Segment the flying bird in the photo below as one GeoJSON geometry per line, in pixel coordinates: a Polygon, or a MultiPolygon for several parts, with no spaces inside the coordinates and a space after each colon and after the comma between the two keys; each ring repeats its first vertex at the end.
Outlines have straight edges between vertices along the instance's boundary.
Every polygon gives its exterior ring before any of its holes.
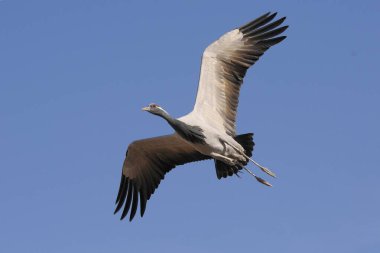
{"type": "Polygon", "coordinates": [[[130,211],[130,221],[134,218],[140,201],[140,213],[142,218],[145,211],[147,202],[167,172],[179,165],[202,160],[213,159],[215,163],[216,173],[218,179],[238,174],[243,168],[261,183],[271,186],[268,182],[254,174],[246,167],[249,160],[270,176],[275,177],[274,173],[267,168],[262,166],[251,158],[254,145],[252,133],[237,135],[235,124],[240,89],[245,75],[249,67],[256,63],[266,50],[284,40],[287,36],[280,36],[289,26],[281,26],[285,19],[284,17],[272,22],[277,13],[272,14],[269,12],[248,23],[225,34],[207,47],[203,54],[201,68],[199,84],[194,108],[190,113],[180,118],[173,118],[160,106],[153,103],[142,109],[164,119],[174,129],[175,133],[168,135],[134,141],[128,147],[123,165],[120,185],[116,201],[115,214],[124,206],[121,217],[122,220],[130,211]]]}

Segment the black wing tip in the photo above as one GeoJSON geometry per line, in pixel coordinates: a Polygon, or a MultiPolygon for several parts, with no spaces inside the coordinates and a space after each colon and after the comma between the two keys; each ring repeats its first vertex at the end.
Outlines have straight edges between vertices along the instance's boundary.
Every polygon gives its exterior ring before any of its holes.
{"type": "Polygon", "coordinates": [[[270,15],[272,18],[273,18],[277,16],[278,12],[275,12],[270,15]]]}
{"type": "Polygon", "coordinates": [[[121,184],[120,182],[119,192],[116,201],[116,207],[114,213],[115,214],[121,209],[124,203],[126,195],[127,195],[128,183],[128,179],[124,176],[122,174],[121,184]]]}
{"type": "Polygon", "coordinates": [[[263,15],[257,18],[238,28],[243,34],[250,33],[253,31],[258,30],[260,30],[260,27],[262,27],[270,23],[268,26],[269,26],[272,24],[277,24],[274,26],[278,26],[283,23],[286,18],[286,16],[282,17],[275,21],[271,23],[270,22],[276,17],[278,13],[277,12],[271,13],[272,12],[268,12],[263,15]]]}
{"type": "Polygon", "coordinates": [[[137,183],[132,181],[123,175],[121,180],[125,181],[121,184],[122,189],[118,191],[121,192],[120,193],[117,199],[116,204],[117,205],[114,214],[120,211],[124,204],[123,211],[119,219],[122,220],[130,213],[129,221],[131,222],[135,216],[138,208],[139,202],[140,202],[140,214],[143,218],[146,208],[147,199],[146,194],[138,190],[139,187],[135,184],[137,183]],[[140,201],[138,199],[140,196],[140,201]]]}
{"type": "Polygon", "coordinates": [[[130,181],[127,177],[122,174],[122,176],[119,191],[116,201],[116,205],[117,205],[115,209],[114,214],[118,213],[124,205],[124,207],[120,220],[123,220],[125,217],[127,215],[130,204],[130,198],[131,191],[133,187],[133,182],[130,181]],[[126,203],[123,202],[127,201],[126,202],[126,203]]]}
{"type": "Polygon", "coordinates": [[[276,16],[277,14],[277,12],[272,13],[274,12],[271,11],[269,11],[267,12],[255,19],[256,20],[263,18],[265,18],[272,15],[276,16]]]}
{"type": "Polygon", "coordinates": [[[125,218],[127,214],[122,214],[120,218],[121,221],[125,218]]]}
{"type": "Polygon", "coordinates": [[[141,191],[140,194],[140,215],[142,218],[144,214],[146,209],[147,198],[146,191],[141,191]]]}
{"type": "Polygon", "coordinates": [[[139,193],[138,191],[138,187],[137,187],[134,185],[132,205],[130,215],[129,221],[133,221],[132,220],[134,217],[136,213],[138,206],[138,201],[139,203],[138,198],[139,193]]]}
{"type": "Polygon", "coordinates": [[[119,202],[121,195],[123,187],[123,186],[125,183],[125,177],[122,172],[121,176],[119,188],[117,196],[115,203],[116,205],[119,202]]]}
{"type": "Polygon", "coordinates": [[[277,37],[270,39],[260,41],[259,44],[261,44],[266,45],[270,47],[275,45],[281,42],[287,38],[287,36],[281,36],[277,37]]]}
{"type": "Polygon", "coordinates": [[[258,19],[264,17],[269,17],[274,18],[278,13],[279,12],[275,12],[269,11],[267,12],[263,15],[256,19],[258,19]]]}

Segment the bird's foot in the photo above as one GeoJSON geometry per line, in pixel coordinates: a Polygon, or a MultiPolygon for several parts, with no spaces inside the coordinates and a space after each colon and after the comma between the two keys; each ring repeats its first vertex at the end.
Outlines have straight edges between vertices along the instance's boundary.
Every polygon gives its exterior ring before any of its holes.
{"type": "Polygon", "coordinates": [[[272,185],[268,182],[260,177],[257,176],[251,171],[247,168],[243,166],[241,167],[245,170],[251,175],[259,182],[267,186],[272,187],[272,185]]]}

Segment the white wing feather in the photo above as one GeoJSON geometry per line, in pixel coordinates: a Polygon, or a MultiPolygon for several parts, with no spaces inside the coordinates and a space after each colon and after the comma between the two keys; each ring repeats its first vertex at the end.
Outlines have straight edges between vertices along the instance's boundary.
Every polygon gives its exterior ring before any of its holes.
{"type": "Polygon", "coordinates": [[[274,29],[282,23],[286,18],[282,18],[272,23],[268,23],[275,17],[276,13],[272,14],[268,13],[237,29],[235,29],[225,34],[206,48],[203,54],[198,90],[195,105],[193,111],[181,119],[190,123],[195,121],[207,122],[208,126],[226,133],[231,136],[235,136],[235,122],[240,88],[247,69],[254,64],[265,51],[271,46],[278,43],[287,37],[274,37],[286,30],[287,26],[274,29]]]}

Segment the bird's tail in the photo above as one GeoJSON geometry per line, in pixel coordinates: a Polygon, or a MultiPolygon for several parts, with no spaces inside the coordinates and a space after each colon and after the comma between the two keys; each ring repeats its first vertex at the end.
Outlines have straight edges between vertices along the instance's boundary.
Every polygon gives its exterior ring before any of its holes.
{"type": "MultiPolygon", "coordinates": [[[[214,159],[217,177],[218,179],[225,178],[228,176],[231,176],[238,173],[242,168],[241,166],[232,166],[215,159],[215,161],[214,159]]],[[[248,133],[240,135],[239,135],[234,138],[244,149],[246,154],[249,158],[250,156],[251,158],[254,147],[255,144],[253,140],[253,133],[248,133]]],[[[247,163],[246,161],[243,165],[244,165],[248,164],[247,163]]]]}

